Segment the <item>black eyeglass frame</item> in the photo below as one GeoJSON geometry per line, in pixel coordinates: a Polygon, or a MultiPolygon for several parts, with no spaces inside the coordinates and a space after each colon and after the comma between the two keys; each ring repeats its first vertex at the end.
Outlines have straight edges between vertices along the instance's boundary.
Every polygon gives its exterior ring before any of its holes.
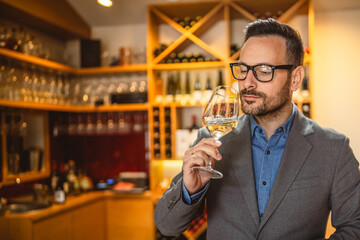
{"type": "Polygon", "coordinates": [[[273,80],[275,70],[278,69],[293,69],[294,65],[275,65],[263,64],[259,64],[251,66],[247,65],[243,63],[235,62],[237,63],[230,63],[230,67],[232,72],[232,74],[235,79],[240,81],[245,80],[250,69],[251,71],[252,69],[253,74],[258,81],[263,82],[269,82],[273,80]],[[259,67],[257,66],[268,66],[272,68],[272,75],[270,80],[262,81],[264,80],[259,80],[255,70],[254,72],[254,68],[257,67],[259,67]],[[239,66],[241,65],[245,66],[247,67],[247,71],[245,77],[241,79],[235,76],[233,68],[233,66],[239,66]]]}

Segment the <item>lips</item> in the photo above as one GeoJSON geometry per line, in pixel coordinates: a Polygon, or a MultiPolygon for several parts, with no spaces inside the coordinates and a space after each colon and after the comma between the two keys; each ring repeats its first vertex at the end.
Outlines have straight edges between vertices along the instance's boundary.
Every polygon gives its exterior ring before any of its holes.
{"type": "Polygon", "coordinates": [[[243,99],[246,101],[255,101],[260,98],[259,96],[249,95],[243,95],[243,99]]]}

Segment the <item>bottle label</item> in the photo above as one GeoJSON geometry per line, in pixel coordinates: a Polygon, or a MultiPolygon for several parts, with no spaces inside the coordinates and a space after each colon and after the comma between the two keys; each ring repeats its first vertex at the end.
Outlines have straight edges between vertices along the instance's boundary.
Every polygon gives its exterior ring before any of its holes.
{"type": "Polygon", "coordinates": [[[62,190],[56,190],[54,194],[55,202],[56,203],[64,203],[65,201],[65,192],[62,190]]]}
{"type": "Polygon", "coordinates": [[[200,91],[194,91],[193,93],[193,97],[196,102],[200,102],[202,98],[202,92],[200,91]]]}

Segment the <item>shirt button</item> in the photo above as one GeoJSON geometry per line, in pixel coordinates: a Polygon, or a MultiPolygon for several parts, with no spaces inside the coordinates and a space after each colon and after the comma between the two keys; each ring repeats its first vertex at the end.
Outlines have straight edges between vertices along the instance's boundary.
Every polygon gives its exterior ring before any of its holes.
{"type": "Polygon", "coordinates": [[[262,133],[263,132],[262,129],[259,129],[259,133],[262,133]]]}
{"type": "Polygon", "coordinates": [[[267,150],[266,154],[267,152],[267,155],[270,155],[270,150],[267,150]]]}
{"type": "Polygon", "coordinates": [[[264,181],[261,183],[265,186],[267,183],[268,182],[264,181]]]}
{"type": "Polygon", "coordinates": [[[260,213],[260,218],[264,217],[263,216],[263,213],[260,213]]]}

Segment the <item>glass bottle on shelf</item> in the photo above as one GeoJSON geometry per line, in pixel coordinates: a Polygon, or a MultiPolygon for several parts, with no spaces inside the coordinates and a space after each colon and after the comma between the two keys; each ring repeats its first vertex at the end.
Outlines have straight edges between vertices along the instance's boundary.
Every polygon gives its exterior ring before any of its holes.
{"type": "Polygon", "coordinates": [[[160,73],[156,73],[158,74],[155,74],[155,102],[158,103],[162,102],[163,98],[163,84],[162,80],[160,76],[160,73]]]}
{"type": "Polygon", "coordinates": [[[190,80],[190,76],[189,72],[186,72],[185,86],[185,90],[184,101],[186,103],[190,103],[191,99],[191,93],[190,80]]]}
{"type": "Polygon", "coordinates": [[[202,90],[200,78],[198,73],[196,80],[194,89],[193,94],[193,98],[196,103],[200,103],[202,99],[202,90]]]}
{"type": "Polygon", "coordinates": [[[61,204],[65,203],[66,199],[65,191],[64,186],[65,184],[66,186],[66,181],[64,169],[64,165],[61,165],[61,168],[59,172],[59,177],[56,188],[55,189],[54,196],[54,200],[56,204],[61,204]]]}
{"type": "Polygon", "coordinates": [[[218,86],[223,85],[224,85],[223,77],[222,72],[220,69],[218,72],[218,85],[217,83],[218,86]]]}
{"type": "MultiPolygon", "coordinates": [[[[225,85],[224,81],[223,80],[223,75],[221,74],[223,74],[222,70],[219,70],[218,73],[218,86],[225,85]]],[[[220,91],[221,94],[225,95],[225,91],[226,90],[222,89],[220,91]]]]}
{"type": "Polygon", "coordinates": [[[176,74],[175,85],[175,102],[180,103],[182,99],[181,88],[181,84],[180,73],[179,70],[176,74]]]}
{"type": "Polygon", "coordinates": [[[50,183],[50,188],[54,193],[58,184],[59,178],[57,169],[57,165],[55,160],[53,160],[52,163],[51,170],[52,168],[51,172],[50,183]]]}
{"type": "Polygon", "coordinates": [[[168,72],[167,77],[167,88],[165,100],[165,103],[170,103],[174,101],[175,85],[173,74],[168,72]]]}
{"type": "Polygon", "coordinates": [[[197,117],[194,113],[194,115],[192,115],[192,123],[190,128],[189,129],[190,132],[188,140],[189,140],[188,145],[191,146],[194,142],[196,140],[199,127],[197,124],[197,117]]]}
{"type": "Polygon", "coordinates": [[[206,86],[203,96],[202,104],[206,104],[209,100],[211,96],[213,91],[212,86],[211,78],[210,77],[210,73],[208,73],[207,76],[206,86]]]}

